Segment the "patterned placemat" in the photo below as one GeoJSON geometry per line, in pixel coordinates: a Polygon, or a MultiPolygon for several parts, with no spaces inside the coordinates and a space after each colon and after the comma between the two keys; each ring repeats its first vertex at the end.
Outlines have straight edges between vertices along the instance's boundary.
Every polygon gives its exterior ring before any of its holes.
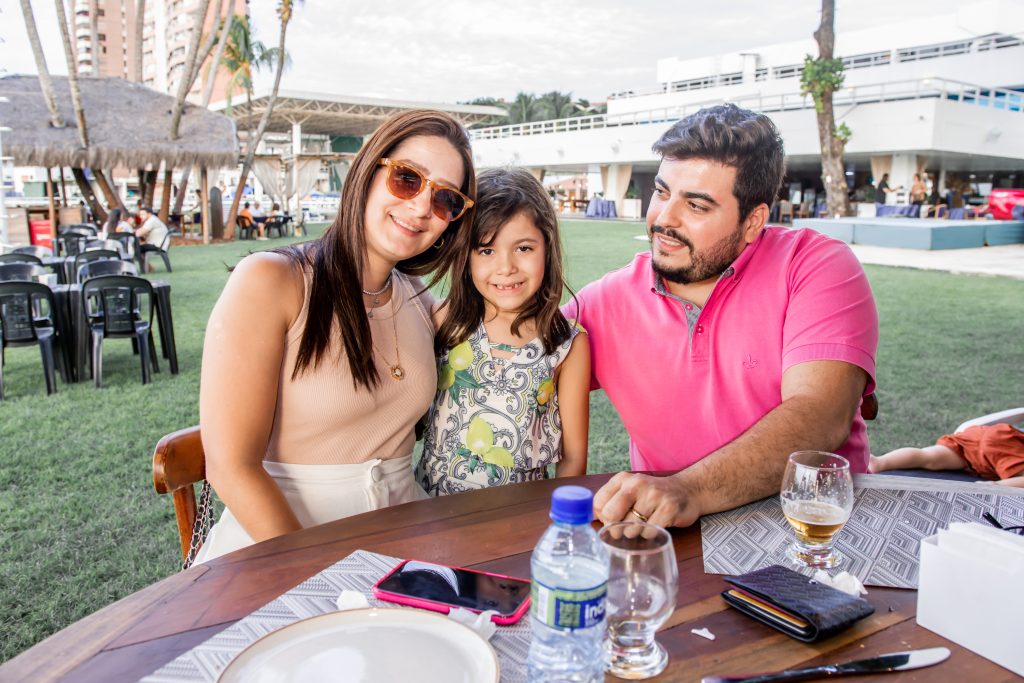
{"type": "MultiPolygon", "coordinates": [[[[856,576],[866,585],[917,589],[920,541],[953,522],[984,522],[981,515],[988,510],[1006,526],[1024,524],[1024,491],[991,484],[881,475],[854,475],[855,503],[851,518],[838,535],[836,545],[849,560],[839,568],[856,576]]],[[[794,534],[783,514],[778,495],[736,509],[704,517],[701,521],[702,547],[705,573],[714,574],[740,574],[775,564],[787,564],[783,553],[794,534]]]]}
{"type": "MultiPolygon", "coordinates": [[[[342,590],[357,590],[365,595],[371,607],[405,609],[412,608],[377,600],[371,594],[372,586],[402,560],[366,551],[358,550],[262,607],[141,680],[146,683],[179,683],[214,682],[230,661],[251,643],[270,632],[301,619],[336,610],[335,601],[342,590]]],[[[516,683],[526,680],[526,662],[530,639],[529,618],[524,618],[514,625],[499,627],[489,641],[498,655],[502,682],[516,683]]]]}

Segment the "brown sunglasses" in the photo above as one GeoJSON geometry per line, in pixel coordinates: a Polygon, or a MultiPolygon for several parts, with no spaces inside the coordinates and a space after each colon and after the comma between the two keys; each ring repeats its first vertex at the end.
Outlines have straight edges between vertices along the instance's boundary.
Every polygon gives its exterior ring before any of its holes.
{"type": "Polygon", "coordinates": [[[432,189],[431,208],[434,215],[448,223],[460,218],[468,209],[474,205],[474,201],[457,190],[439,184],[427,178],[417,169],[407,164],[386,158],[380,158],[378,165],[387,167],[386,187],[392,195],[399,199],[409,200],[417,196],[428,186],[432,189]]]}

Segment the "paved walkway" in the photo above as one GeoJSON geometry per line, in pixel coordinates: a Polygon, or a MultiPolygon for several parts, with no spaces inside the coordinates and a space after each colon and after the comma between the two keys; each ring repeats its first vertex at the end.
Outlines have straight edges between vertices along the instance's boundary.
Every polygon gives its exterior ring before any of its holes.
{"type": "MultiPolygon", "coordinates": [[[[852,244],[851,249],[862,263],[869,264],[943,271],[961,274],[1000,276],[1024,280],[1024,244],[964,249],[934,250],[920,250],[852,244]]],[[[638,235],[634,238],[640,241],[647,241],[646,235],[638,235]]]]}
{"type": "Polygon", "coordinates": [[[955,273],[1001,276],[1024,280],[1024,244],[964,249],[936,250],[922,250],[894,248],[852,244],[851,248],[861,263],[944,271],[955,273]]]}

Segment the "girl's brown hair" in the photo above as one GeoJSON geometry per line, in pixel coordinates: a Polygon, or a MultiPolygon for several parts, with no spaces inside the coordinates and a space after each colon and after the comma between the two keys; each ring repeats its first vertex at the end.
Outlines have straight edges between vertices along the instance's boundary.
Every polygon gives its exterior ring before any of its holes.
{"type": "Polygon", "coordinates": [[[547,354],[551,353],[570,336],[571,326],[559,309],[563,289],[568,289],[563,276],[562,250],[558,232],[558,222],[553,206],[540,182],[523,168],[501,168],[483,171],[477,179],[476,215],[470,230],[461,231],[457,236],[450,268],[450,290],[446,303],[447,315],[435,338],[435,350],[439,355],[469,338],[483,320],[485,311],[483,298],[473,283],[469,257],[474,249],[490,245],[501,228],[520,213],[530,218],[543,235],[545,250],[545,271],[541,286],[533,300],[519,312],[511,327],[512,333],[517,335],[521,324],[535,318],[537,331],[547,354]]]}
{"type": "MultiPolygon", "coordinates": [[[[355,387],[373,388],[379,383],[379,374],[373,360],[371,332],[362,297],[362,270],[366,249],[364,222],[367,200],[380,158],[389,156],[403,141],[416,136],[439,137],[451,143],[463,161],[464,180],[459,190],[473,199],[477,191],[469,135],[460,123],[446,113],[430,110],[411,110],[394,115],[386,120],[364,144],[355,157],[343,187],[337,216],[322,237],[310,244],[281,250],[301,266],[312,271],[307,318],[297,356],[293,378],[308,368],[316,368],[330,348],[332,327],[337,324],[355,387]]],[[[430,284],[435,284],[449,264],[457,238],[473,220],[472,206],[462,217],[450,223],[432,248],[398,263],[396,268],[403,273],[419,276],[435,273],[430,284]]]]}

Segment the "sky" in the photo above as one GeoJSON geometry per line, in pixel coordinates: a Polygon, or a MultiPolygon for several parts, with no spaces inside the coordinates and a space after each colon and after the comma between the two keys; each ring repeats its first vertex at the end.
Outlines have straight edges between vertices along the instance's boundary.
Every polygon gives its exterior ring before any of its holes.
{"type": "MultiPolygon", "coordinates": [[[[286,37],[292,65],[283,78],[281,89],[379,97],[427,102],[458,102],[480,97],[513,98],[519,90],[539,95],[551,90],[570,92],[576,97],[601,102],[613,91],[656,86],[656,60],[667,57],[700,57],[811,37],[819,22],[820,0],[519,0],[515,1],[471,0],[308,0],[298,5],[286,37]]],[[[874,25],[955,12],[958,0],[837,0],[836,31],[870,28],[874,25]]],[[[19,0],[0,0],[0,74],[36,72],[24,29],[19,0]]],[[[34,0],[33,5],[51,73],[66,73],[53,0],[34,0]]],[[[278,27],[273,0],[251,0],[250,10],[257,37],[269,45],[277,45],[278,27]]],[[[270,85],[272,73],[257,75],[257,87],[270,85]]]]}

